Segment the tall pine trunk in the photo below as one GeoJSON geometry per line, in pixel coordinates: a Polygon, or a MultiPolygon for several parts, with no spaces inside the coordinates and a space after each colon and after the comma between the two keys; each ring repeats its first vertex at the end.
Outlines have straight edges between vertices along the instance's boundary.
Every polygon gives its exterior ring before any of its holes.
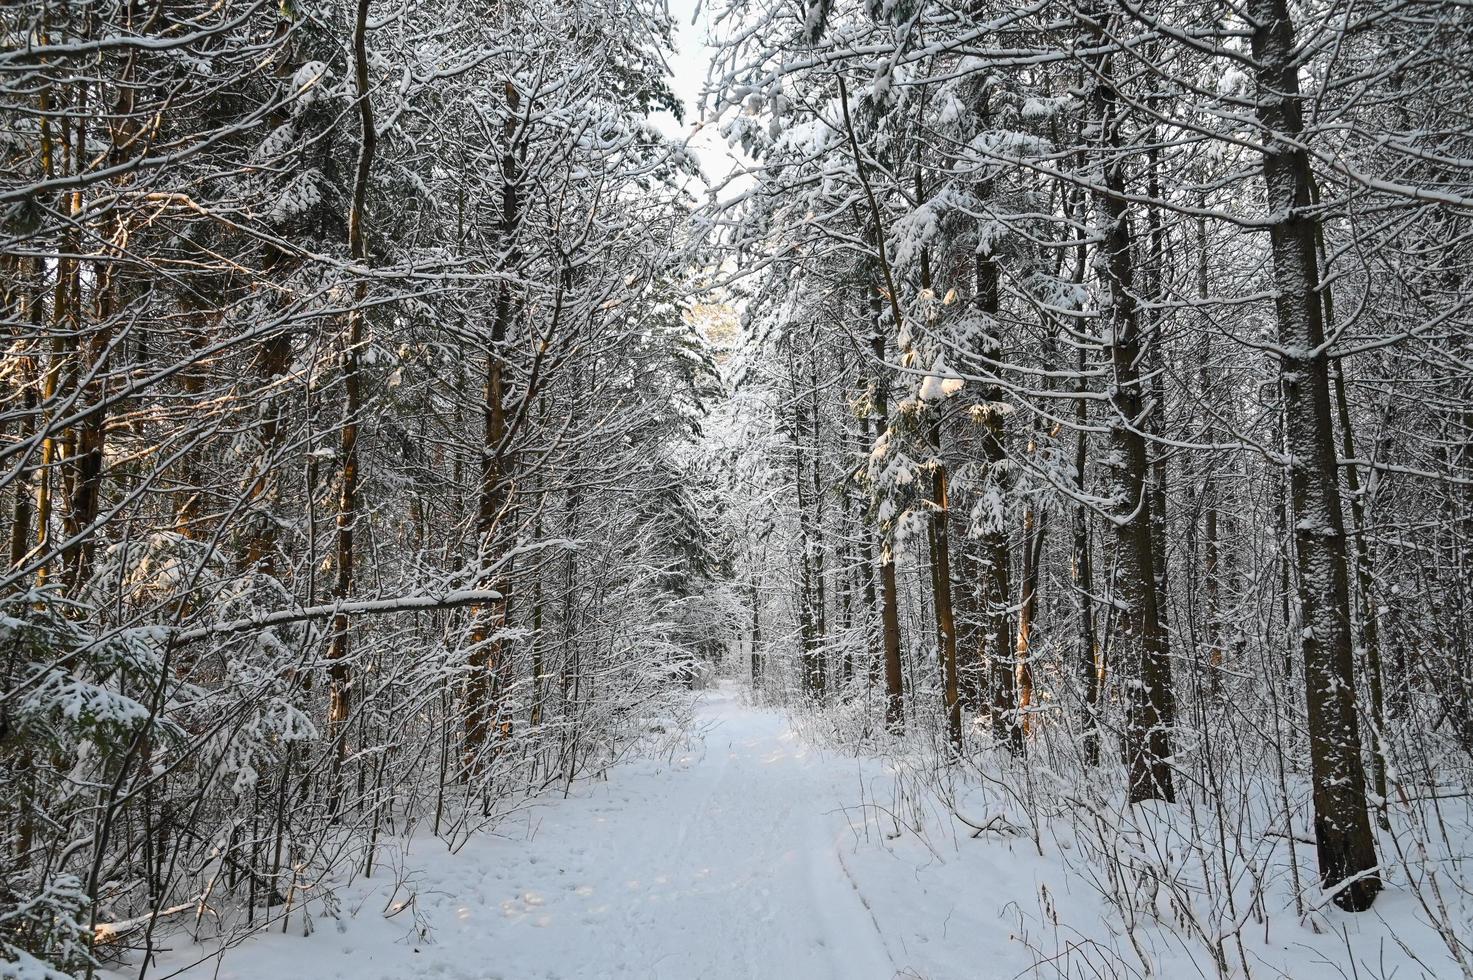
{"type": "MultiPolygon", "coordinates": [[[[1131,803],[1152,799],[1175,800],[1170,764],[1175,708],[1171,671],[1159,598],[1146,441],[1142,430],[1148,424],[1141,372],[1144,351],[1134,283],[1133,242],[1127,206],[1120,128],[1120,100],[1113,84],[1113,59],[1101,56],[1091,101],[1104,179],[1094,201],[1103,220],[1102,245],[1108,293],[1100,322],[1107,335],[1113,378],[1110,401],[1112,519],[1116,529],[1116,562],[1110,593],[1115,610],[1111,655],[1125,686],[1127,713],[1124,745],[1131,803]]],[[[1097,27],[1096,40],[1104,42],[1104,31],[1097,27]]]]}
{"type": "MultiPolygon", "coordinates": [[[[1000,511],[985,517],[979,566],[984,578],[982,589],[986,615],[978,657],[987,661],[990,679],[992,732],[995,740],[1008,746],[1015,754],[1023,751],[1023,733],[1019,711],[1018,682],[1009,608],[1011,600],[1010,569],[1006,513],[1002,511],[1007,490],[1005,432],[1005,411],[1000,387],[988,388],[983,414],[982,453],[986,477],[1000,511]]],[[[987,320],[990,335],[989,354],[1000,357],[997,316],[1000,302],[997,264],[990,254],[977,256],[975,268],[976,308],[987,320]]]]}
{"type": "Polygon", "coordinates": [[[930,441],[936,457],[931,474],[931,527],[934,603],[938,644],[941,661],[944,704],[946,710],[948,736],[954,750],[961,752],[963,739],[961,702],[957,658],[956,626],[953,607],[949,539],[949,499],[947,470],[941,458],[941,410],[939,406],[932,410],[930,441]]]}
{"type": "Polygon", "coordinates": [[[1368,910],[1380,888],[1375,847],[1370,824],[1355,694],[1346,539],[1339,485],[1331,403],[1329,365],[1312,208],[1312,176],[1308,154],[1302,147],[1304,131],[1296,57],[1295,30],[1285,0],[1249,0],[1258,119],[1265,131],[1262,162],[1267,198],[1279,336],[1281,384],[1302,631],[1299,643],[1304,665],[1317,852],[1322,885],[1335,891],[1334,902],[1348,911],[1368,910]]]}
{"type": "MultiPolygon", "coordinates": [[[[354,579],[354,539],[358,517],[358,439],[362,401],[360,370],[360,349],[364,341],[367,291],[367,280],[360,275],[354,287],[352,306],[348,312],[344,354],[344,422],[340,438],[341,482],[336,524],[336,576],[333,597],[341,602],[351,597],[354,579]]],[[[376,144],[372,106],[368,88],[368,66],[366,46],[367,20],[370,0],[358,0],[352,40],[360,142],[348,221],[350,255],[357,264],[367,260],[364,226],[366,220],[368,181],[376,144]]],[[[346,754],[346,726],[352,706],[352,674],[348,659],[350,650],[347,614],[334,615],[328,654],[330,687],[329,700],[329,729],[334,742],[334,773],[333,812],[337,810],[342,765],[346,754]]]]}
{"type": "MultiPolygon", "coordinates": [[[[880,593],[886,705],[885,714],[887,728],[894,733],[904,729],[904,692],[898,608],[898,585],[892,543],[882,539],[879,543],[880,593]]],[[[874,378],[874,392],[871,402],[878,435],[883,435],[889,425],[888,382],[883,367],[886,347],[877,307],[872,320],[874,327],[871,339],[873,354],[878,367],[874,378]]],[[[879,298],[876,292],[875,304],[878,308],[879,298]]]]}
{"type": "MultiPolygon", "coordinates": [[[[483,391],[484,440],[477,513],[478,561],[482,586],[491,585],[499,597],[472,608],[471,669],[467,683],[464,754],[468,771],[480,766],[490,730],[500,716],[499,698],[505,666],[502,633],[507,621],[511,577],[503,572],[493,583],[485,581],[500,527],[507,522],[511,504],[507,452],[507,422],[505,405],[504,348],[515,306],[510,282],[499,283],[486,355],[486,374],[483,391]]],[[[504,123],[505,146],[501,157],[501,211],[499,232],[506,255],[503,273],[513,271],[519,259],[515,242],[521,218],[520,167],[516,152],[516,135],[519,128],[520,93],[509,81],[505,86],[507,117],[504,123]]]]}

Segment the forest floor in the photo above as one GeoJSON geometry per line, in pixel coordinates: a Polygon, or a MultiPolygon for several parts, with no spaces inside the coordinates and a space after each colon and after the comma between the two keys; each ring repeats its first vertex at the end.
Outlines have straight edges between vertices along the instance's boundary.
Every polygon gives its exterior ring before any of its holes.
{"type": "MultiPolygon", "coordinates": [[[[908,944],[928,942],[929,936],[882,932],[845,865],[864,819],[846,810],[861,794],[857,762],[806,748],[780,712],[747,706],[736,689],[724,686],[701,696],[687,749],[662,759],[633,761],[562,799],[515,816],[493,835],[480,835],[452,856],[434,838],[419,839],[371,878],[348,885],[338,921],[318,914],[313,935],[304,939],[300,928],[258,935],[223,956],[199,962],[181,976],[245,980],[303,977],[369,980],[421,977],[466,980],[593,977],[692,978],[832,978],[888,980],[906,969],[908,944]],[[385,919],[380,910],[400,905],[412,893],[415,913],[385,919]]],[[[207,951],[191,946],[165,954],[153,976],[164,977],[207,951]]]]}
{"type": "MultiPolygon", "coordinates": [[[[1120,943],[1096,894],[1022,836],[973,838],[917,793],[896,792],[895,772],[882,762],[819,751],[804,742],[783,713],[749,705],[738,689],[724,685],[698,697],[694,730],[679,752],[620,765],[609,776],[511,817],[493,834],[476,835],[454,854],[432,837],[393,841],[373,877],[345,884],[335,916],[316,908],[310,937],[298,926],[254,936],[217,958],[209,948],[176,942],[149,977],[217,977],[223,980],[346,980],[596,978],[859,980],[995,980],[1040,976],[1141,976],[1112,954],[1113,964],[1080,962],[1081,951],[1102,947],[1067,924],[1092,922],[1108,946],[1120,943]],[[1059,971],[1039,965],[1065,953],[1077,961],[1059,971]],[[900,828],[930,827],[924,835],[900,828]]],[[[1330,963],[1315,946],[1344,949],[1351,936],[1315,936],[1289,918],[1254,952],[1254,976],[1340,977],[1353,975],[1330,963]]],[[[1180,947],[1158,949],[1159,976],[1209,976],[1212,970],[1180,947]]],[[[1387,953],[1385,934],[1355,937],[1370,958],[1387,953]]],[[[1398,976],[1429,976],[1414,967],[1398,976]]]]}

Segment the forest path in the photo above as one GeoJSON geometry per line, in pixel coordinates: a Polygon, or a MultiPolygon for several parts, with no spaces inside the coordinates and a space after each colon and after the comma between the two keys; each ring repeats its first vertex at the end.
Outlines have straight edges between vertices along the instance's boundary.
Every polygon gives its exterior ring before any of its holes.
{"type": "MultiPolygon", "coordinates": [[[[659,778],[613,776],[609,798],[594,804],[592,828],[575,816],[549,812],[533,844],[558,860],[558,881],[573,879],[528,914],[551,934],[524,937],[532,948],[549,943],[572,947],[560,976],[721,977],[889,978],[895,974],[871,918],[846,876],[837,851],[850,826],[840,807],[859,793],[853,769],[841,777],[833,763],[805,748],[780,714],[743,705],[732,688],[705,693],[695,709],[698,737],[689,753],[659,778]]],[[[507,947],[524,944],[508,933],[507,947]]]]}
{"type": "Polygon", "coordinates": [[[656,763],[632,762],[576,796],[534,809],[449,856],[435,841],[417,840],[402,864],[411,869],[398,900],[410,889],[429,938],[417,935],[411,914],[380,916],[392,890],[390,867],[347,888],[341,921],[318,918],[315,935],[304,941],[299,928],[254,938],[226,955],[217,975],[213,958],[183,975],[242,980],[295,977],[399,980],[410,976],[462,980],[623,977],[713,980],[717,978],[888,980],[898,974],[871,914],[845,869],[841,851],[852,850],[856,838],[844,809],[861,795],[856,761],[822,754],[804,745],[780,713],[744,704],[736,688],[725,687],[702,694],[695,707],[696,732],[686,752],[656,763]]]}

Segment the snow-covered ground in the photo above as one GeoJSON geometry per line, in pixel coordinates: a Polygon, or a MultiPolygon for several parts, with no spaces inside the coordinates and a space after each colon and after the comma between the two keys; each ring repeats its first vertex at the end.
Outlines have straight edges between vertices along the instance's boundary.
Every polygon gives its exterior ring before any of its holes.
{"type": "MultiPolygon", "coordinates": [[[[883,763],[816,751],[797,736],[781,712],[748,706],[736,688],[724,687],[700,697],[695,732],[683,753],[619,766],[610,777],[528,811],[451,853],[433,837],[394,843],[373,877],[346,884],[336,917],[314,908],[314,931],[304,939],[300,925],[255,936],[221,957],[176,942],[150,976],[218,977],[222,980],[445,978],[449,980],[627,977],[685,980],[727,978],[992,980],[1019,977],[1142,975],[1096,894],[1026,836],[973,839],[912,793],[894,793],[895,777],[883,763]],[[925,837],[897,829],[897,821],[931,829],[925,837]]],[[[1288,914],[1258,934],[1248,955],[1256,975],[1301,980],[1357,975],[1330,962],[1353,944],[1361,960],[1405,967],[1361,976],[1444,976],[1401,960],[1389,935],[1416,929],[1408,898],[1388,892],[1370,916],[1336,918],[1332,934],[1315,935],[1288,914]]],[[[1209,960],[1166,938],[1152,955],[1159,977],[1211,976],[1209,960]]]]}
{"type": "MultiPolygon", "coordinates": [[[[733,690],[705,694],[696,713],[700,731],[684,754],[619,767],[610,779],[517,817],[452,855],[434,838],[415,840],[398,860],[410,872],[397,892],[393,865],[346,888],[340,920],[318,918],[314,935],[304,939],[299,928],[256,936],[218,960],[212,957],[182,974],[228,980],[300,977],[396,980],[416,976],[462,980],[593,977],[681,978],[780,977],[891,978],[898,968],[841,863],[840,850],[853,845],[841,804],[857,795],[854,763],[822,758],[802,745],[778,713],[745,707],[733,690]],[[414,905],[387,919],[383,915],[412,896],[414,905]]],[[[191,949],[175,949],[154,976],[167,975],[190,958],[191,949]]]]}

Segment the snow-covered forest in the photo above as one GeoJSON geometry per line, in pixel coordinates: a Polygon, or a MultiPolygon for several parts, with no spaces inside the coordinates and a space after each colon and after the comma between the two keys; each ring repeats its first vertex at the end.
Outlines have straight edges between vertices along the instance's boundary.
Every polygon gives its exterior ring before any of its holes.
{"type": "Polygon", "coordinates": [[[18,0],[0,9],[0,978],[330,977],[1007,978],[1473,978],[1473,12],[1463,0],[523,0],[18,0]]]}

